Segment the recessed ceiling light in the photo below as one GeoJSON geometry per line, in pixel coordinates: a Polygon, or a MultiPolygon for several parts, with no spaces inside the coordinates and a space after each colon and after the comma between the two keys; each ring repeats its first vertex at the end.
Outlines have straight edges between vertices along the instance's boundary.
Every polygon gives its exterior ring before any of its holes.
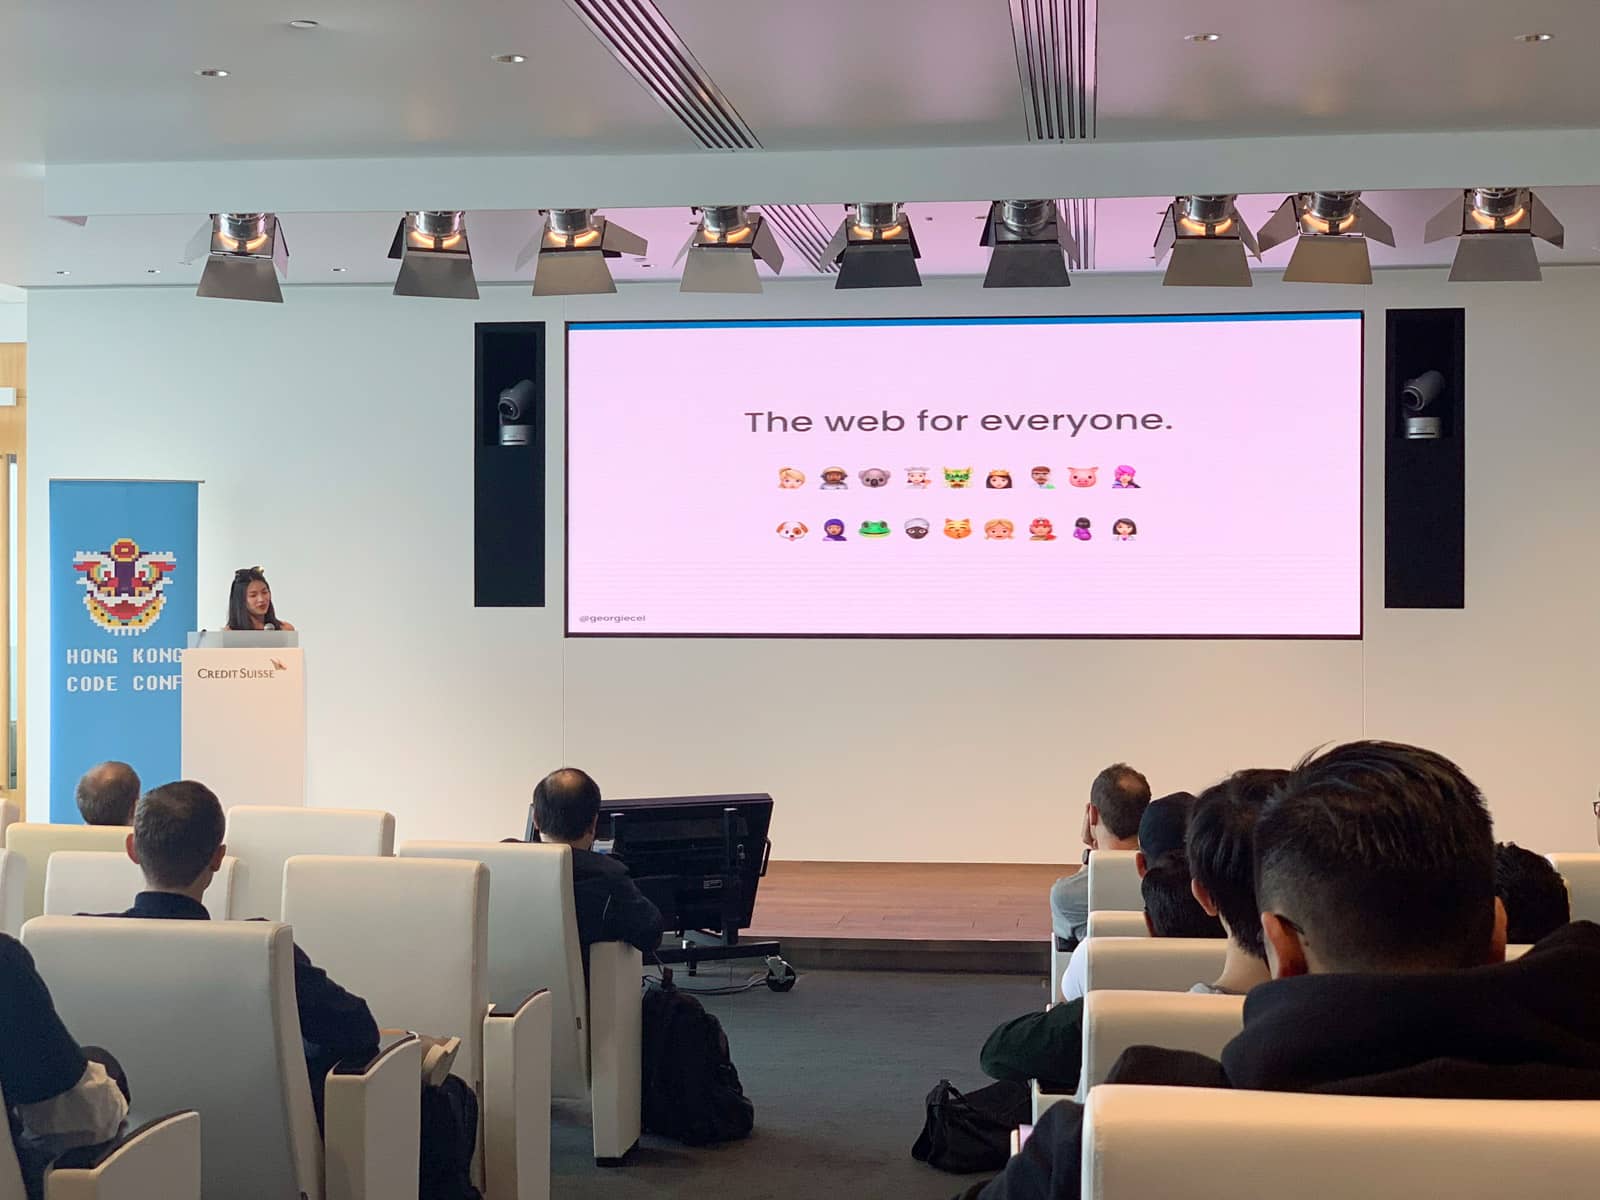
{"type": "Polygon", "coordinates": [[[497,54],[492,56],[492,61],[497,63],[506,64],[521,64],[527,61],[525,55],[516,53],[509,53],[505,54],[497,54]]]}
{"type": "Polygon", "coordinates": [[[306,30],[318,28],[320,24],[317,20],[309,19],[293,19],[288,22],[289,27],[295,29],[306,30]]]}
{"type": "Polygon", "coordinates": [[[55,273],[58,276],[67,276],[72,273],[68,270],[56,270],[55,273]]]}
{"type": "Polygon", "coordinates": [[[332,273],[343,273],[347,271],[347,268],[342,266],[336,266],[331,268],[332,273]]]}
{"type": "Polygon", "coordinates": [[[652,267],[652,264],[648,262],[641,262],[639,265],[643,268],[648,269],[652,267]]]}
{"type": "Polygon", "coordinates": [[[228,77],[230,73],[227,69],[217,68],[203,68],[195,71],[195,75],[206,78],[223,78],[228,77]]]}
{"type": "Polygon", "coordinates": [[[1548,33],[1538,32],[1536,33],[1528,33],[1516,35],[1515,40],[1522,43],[1543,43],[1553,40],[1553,35],[1548,33]]]}
{"type": "Polygon", "coordinates": [[[1185,35],[1184,40],[1193,43],[1213,43],[1220,40],[1220,34],[1213,32],[1204,32],[1185,35]]]}
{"type": "Polygon", "coordinates": [[[146,268],[146,273],[150,275],[156,275],[161,273],[161,270],[158,268],[146,268]]]}

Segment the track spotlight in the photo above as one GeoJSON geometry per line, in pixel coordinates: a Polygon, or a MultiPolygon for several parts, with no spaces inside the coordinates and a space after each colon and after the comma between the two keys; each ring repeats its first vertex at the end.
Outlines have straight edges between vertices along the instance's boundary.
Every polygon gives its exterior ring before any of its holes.
{"type": "Polygon", "coordinates": [[[840,268],[835,284],[836,289],[915,287],[922,285],[916,262],[920,255],[910,223],[904,219],[898,202],[860,202],[853,205],[824,251],[823,261],[839,263],[840,268]]]}
{"type": "Polygon", "coordinates": [[[201,297],[281,303],[283,299],[279,279],[286,276],[288,247],[277,217],[272,213],[216,213],[191,239],[185,261],[190,263],[204,254],[206,262],[196,294],[201,297]]]}
{"type": "Polygon", "coordinates": [[[1538,281],[1542,276],[1533,241],[1538,237],[1560,248],[1564,243],[1564,227],[1532,190],[1525,188],[1477,188],[1465,190],[1459,199],[1452,199],[1426,226],[1424,241],[1429,243],[1456,236],[1459,240],[1449,276],[1450,281],[1538,281]]]}
{"type": "Polygon", "coordinates": [[[1152,255],[1158,262],[1170,249],[1171,257],[1162,283],[1167,286],[1252,286],[1246,253],[1260,257],[1255,238],[1237,211],[1234,194],[1178,196],[1166,209],[1152,255]]]}
{"type": "Polygon", "coordinates": [[[395,295],[444,298],[477,299],[479,294],[475,280],[463,211],[413,211],[405,214],[396,231],[388,256],[401,264],[393,291],[395,295]]]}
{"type": "Polygon", "coordinates": [[[1292,239],[1296,244],[1282,278],[1287,282],[1370,284],[1372,280],[1368,241],[1375,240],[1391,247],[1395,245],[1393,230],[1363,202],[1359,191],[1300,193],[1288,196],[1258,232],[1259,248],[1262,253],[1292,239]]]}
{"type": "Polygon", "coordinates": [[[758,260],[767,263],[775,274],[781,272],[783,255],[772,229],[759,213],[752,213],[743,205],[705,206],[695,210],[701,215],[698,226],[675,260],[687,259],[680,286],[680,292],[725,293],[759,293],[763,290],[755,265],[758,260]]]}
{"type": "Polygon", "coordinates": [[[980,245],[993,248],[983,288],[1035,287],[1062,287],[1070,285],[1067,263],[1069,256],[1076,266],[1081,260],[1078,248],[1066,229],[1054,200],[993,201],[986,219],[980,245]]]}
{"type": "Polygon", "coordinates": [[[614,293],[616,288],[605,260],[626,254],[643,257],[648,247],[647,240],[586,208],[556,208],[542,211],[545,219],[541,232],[526,244],[515,262],[518,270],[536,256],[533,295],[566,295],[614,293]]]}

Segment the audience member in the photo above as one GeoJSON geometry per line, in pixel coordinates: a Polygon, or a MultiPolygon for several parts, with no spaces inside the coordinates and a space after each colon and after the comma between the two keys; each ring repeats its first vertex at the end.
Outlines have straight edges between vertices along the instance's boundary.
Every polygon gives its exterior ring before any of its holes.
{"type": "Polygon", "coordinates": [[[570,847],[578,932],[586,973],[590,946],[598,941],[623,941],[647,953],[657,949],[662,939],[662,914],[639,890],[619,856],[593,852],[603,795],[594,780],[580,769],[563,768],[549,774],[534,788],[533,819],[540,841],[565,844],[570,847]]]}
{"type": "Polygon", "coordinates": [[[1187,851],[1194,897],[1205,911],[1219,919],[1229,940],[1222,974],[1210,984],[1198,983],[1191,991],[1216,994],[1242,994],[1269,978],[1255,889],[1254,838],[1256,822],[1272,791],[1286,780],[1290,772],[1279,769],[1248,769],[1237,772],[1202,793],[1191,812],[1187,835],[1187,851]]]}
{"type": "Polygon", "coordinates": [[[1513,843],[1501,843],[1495,849],[1495,890],[1506,911],[1508,944],[1527,944],[1536,943],[1571,920],[1569,897],[1564,880],[1545,857],[1524,849],[1513,843]]]}
{"type": "MultiPolygon", "coordinates": [[[[1047,1091],[1075,1091],[1081,1066],[1083,997],[1087,980],[1082,976],[1071,981],[1075,990],[1071,996],[1047,1010],[1031,1012],[1001,1025],[988,1037],[980,1053],[980,1067],[994,1079],[1024,1081],[1038,1078],[1047,1091]]],[[[1189,868],[1182,849],[1168,853],[1144,874],[1141,884],[1147,925],[1153,937],[1223,937],[1222,924],[1203,910],[1192,893],[1189,868]]],[[[1089,941],[1075,949],[1071,969],[1081,963],[1086,974],[1089,941]]]]}
{"type": "MultiPolygon", "coordinates": [[[[1083,860],[1087,864],[1088,849],[1138,850],[1140,821],[1151,798],[1148,780],[1140,773],[1124,763],[1116,763],[1102,770],[1093,780],[1083,818],[1082,839],[1086,847],[1083,860]]],[[[1050,896],[1053,932],[1062,948],[1068,948],[1086,935],[1088,907],[1086,868],[1081,868],[1075,874],[1063,877],[1054,884],[1050,896]]]]}
{"type": "Polygon", "coordinates": [[[1191,793],[1180,791],[1151,800],[1141,815],[1138,828],[1137,864],[1140,875],[1171,853],[1184,851],[1188,825],[1195,798],[1191,793]]]}
{"type": "Polygon", "coordinates": [[[128,1088],[120,1068],[109,1055],[94,1048],[80,1048],[63,1024],[29,951],[18,940],[0,933],[0,1089],[4,1095],[9,1125],[30,1200],[41,1197],[44,1172],[56,1156],[73,1147],[107,1141],[117,1134],[128,1111],[128,1088]]]}
{"type": "MultiPolygon", "coordinates": [[[[1254,989],[1245,1002],[1243,1030],[1215,1061],[1190,1053],[1138,1046],[1126,1052],[1110,1072],[1110,1082],[1409,1097],[1596,1099],[1600,1091],[1600,1011],[1590,1001],[1600,983],[1600,926],[1576,922],[1548,936],[1516,962],[1504,962],[1505,911],[1494,892],[1495,854],[1489,815],[1479,791],[1453,763],[1430,751],[1391,743],[1357,741],[1303,761],[1270,799],[1256,824],[1256,896],[1273,980],[1254,989]]],[[[1051,1107],[1001,1176],[964,1194],[987,1200],[1057,1200],[1080,1196],[1082,1108],[1069,1102],[1051,1107]]]]}
{"type": "Polygon", "coordinates": [[[118,761],[106,761],[92,768],[79,779],[75,793],[76,804],[85,824],[101,826],[126,826],[132,823],[135,806],[140,796],[141,780],[130,764],[118,761]]]}

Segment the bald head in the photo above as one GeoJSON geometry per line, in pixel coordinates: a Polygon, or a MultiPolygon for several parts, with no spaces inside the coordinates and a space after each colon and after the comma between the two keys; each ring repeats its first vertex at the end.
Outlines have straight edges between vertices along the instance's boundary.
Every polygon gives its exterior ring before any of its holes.
{"type": "Polygon", "coordinates": [[[573,768],[563,768],[549,774],[535,787],[533,801],[535,826],[544,840],[577,844],[592,838],[602,801],[601,792],[594,780],[583,771],[573,768]]]}
{"type": "Polygon", "coordinates": [[[86,824],[108,826],[132,825],[135,806],[139,798],[141,786],[139,776],[129,764],[118,761],[106,761],[92,768],[82,776],[77,785],[75,795],[77,806],[86,824]]]}

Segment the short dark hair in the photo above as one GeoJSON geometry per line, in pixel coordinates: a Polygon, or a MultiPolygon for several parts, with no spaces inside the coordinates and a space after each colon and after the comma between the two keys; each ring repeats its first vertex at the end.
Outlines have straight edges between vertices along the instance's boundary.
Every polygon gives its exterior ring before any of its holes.
{"type": "Polygon", "coordinates": [[[1139,848],[1144,854],[1148,865],[1153,865],[1169,854],[1183,852],[1188,824],[1195,797],[1187,792],[1177,792],[1151,800],[1146,806],[1138,824],[1139,848]]]}
{"type": "Polygon", "coordinates": [[[533,797],[535,824],[541,835],[559,841],[571,841],[583,837],[594,823],[602,803],[601,791],[593,779],[583,771],[573,768],[562,768],[549,774],[535,787],[533,797]]]}
{"type": "Polygon", "coordinates": [[[1564,879],[1545,857],[1511,843],[1500,843],[1495,850],[1495,892],[1503,902],[1507,915],[1507,941],[1515,944],[1534,943],[1571,921],[1569,896],[1564,879]]]}
{"type": "Polygon", "coordinates": [[[218,798],[208,787],[196,781],[177,781],[154,788],[138,801],[133,820],[135,849],[147,881],[162,887],[185,887],[193,883],[207,866],[225,837],[225,818],[218,798]]]}
{"type": "Polygon", "coordinates": [[[1480,791],[1453,762],[1432,751],[1397,743],[1358,740],[1303,759],[1269,801],[1256,825],[1256,888],[1259,907],[1293,921],[1330,970],[1345,972],[1456,968],[1482,963],[1493,938],[1494,846],[1490,817],[1480,791]]]}
{"type": "Polygon", "coordinates": [[[1259,815],[1274,790],[1291,774],[1285,769],[1242,769],[1202,792],[1191,811],[1187,835],[1187,855],[1193,878],[1207,890],[1236,943],[1252,956],[1265,962],[1266,956],[1255,889],[1254,834],[1259,815]]]}
{"type": "Polygon", "coordinates": [[[76,805],[86,824],[101,826],[124,826],[131,823],[135,806],[139,798],[141,782],[135,770],[127,763],[113,760],[101,763],[87,771],[78,781],[75,791],[76,805]]]}
{"type": "Polygon", "coordinates": [[[1207,914],[1194,898],[1190,887],[1191,877],[1189,865],[1184,854],[1180,851],[1165,855],[1160,862],[1147,870],[1141,881],[1141,894],[1153,936],[1160,937],[1222,938],[1226,935],[1219,920],[1207,914]]]}
{"type": "Polygon", "coordinates": [[[1100,812],[1101,818],[1113,836],[1120,839],[1132,838],[1138,832],[1140,820],[1151,798],[1150,785],[1142,774],[1124,763],[1116,763],[1102,770],[1095,778],[1091,786],[1090,801],[1100,812]]]}

